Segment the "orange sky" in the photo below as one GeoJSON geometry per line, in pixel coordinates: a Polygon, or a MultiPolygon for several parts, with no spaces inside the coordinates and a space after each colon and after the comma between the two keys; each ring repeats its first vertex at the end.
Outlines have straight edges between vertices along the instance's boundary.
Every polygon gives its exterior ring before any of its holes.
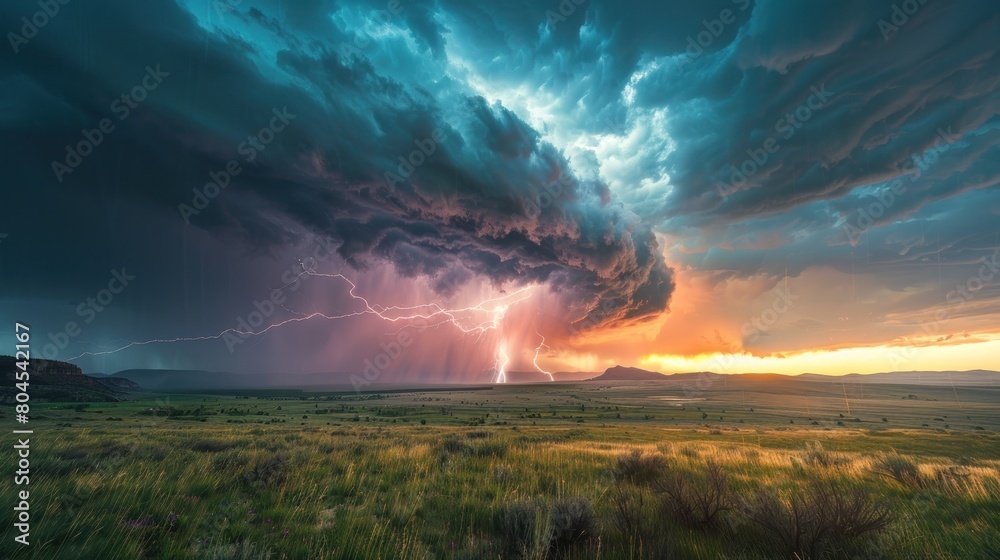
{"type": "Polygon", "coordinates": [[[796,374],[810,372],[836,375],[890,371],[998,369],[1000,362],[1000,324],[989,311],[990,301],[949,302],[946,291],[931,286],[926,290],[888,290],[874,277],[845,274],[828,268],[811,268],[793,279],[760,275],[742,279],[725,278],[722,274],[675,266],[677,287],[669,311],[653,322],[629,329],[612,329],[586,335],[567,348],[546,353],[541,361],[548,369],[600,371],[617,363],[663,372],[698,371],[796,374]],[[916,312],[900,310],[906,302],[921,295],[933,303],[916,312]]]}

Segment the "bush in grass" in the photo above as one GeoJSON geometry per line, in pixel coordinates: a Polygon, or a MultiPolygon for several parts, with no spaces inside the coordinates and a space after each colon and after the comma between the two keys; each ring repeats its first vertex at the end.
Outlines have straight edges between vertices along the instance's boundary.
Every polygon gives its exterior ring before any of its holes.
{"type": "Polygon", "coordinates": [[[592,504],[588,499],[575,497],[577,498],[564,498],[554,503],[551,508],[548,536],[548,542],[551,547],[557,549],[588,540],[596,536],[597,532],[596,518],[592,504]]]}
{"type": "Polygon", "coordinates": [[[540,501],[517,501],[503,507],[497,512],[496,523],[504,553],[504,558],[544,558],[545,554],[544,538],[545,526],[545,507],[540,501]]]}
{"type": "Polygon", "coordinates": [[[661,496],[663,512],[679,523],[689,529],[710,530],[717,529],[722,515],[733,508],[733,495],[730,489],[728,474],[716,462],[708,461],[701,476],[694,476],[673,469],[655,482],[653,489],[661,496]]]}
{"type": "Polygon", "coordinates": [[[830,453],[825,450],[819,441],[806,442],[806,450],[804,458],[805,462],[811,466],[827,467],[834,464],[834,460],[830,453]]]}
{"type": "Polygon", "coordinates": [[[251,466],[240,475],[240,479],[245,485],[252,486],[276,487],[281,485],[286,478],[289,470],[288,462],[284,456],[277,455],[275,456],[265,457],[259,458],[251,464],[251,466]]]}
{"type": "Polygon", "coordinates": [[[740,504],[740,511],[749,521],[764,530],[776,547],[774,553],[789,558],[803,559],[820,557],[863,537],[868,536],[889,526],[895,518],[886,504],[875,500],[869,493],[860,488],[846,488],[834,482],[814,480],[803,490],[797,490],[784,497],[771,490],[761,490],[740,504]]]}
{"type": "Polygon", "coordinates": [[[543,559],[554,555],[559,556],[577,545],[597,537],[597,522],[593,506],[589,500],[582,498],[562,498],[549,505],[541,500],[519,501],[506,505],[497,512],[496,521],[498,531],[504,552],[503,558],[532,558],[543,559]]]}
{"type": "Polygon", "coordinates": [[[917,465],[912,460],[894,453],[883,455],[876,460],[873,466],[873,471],[877,474],[897,481],[905,486],[916,488],[922,487],[922,482],[917,465]]]}
{"type": "Polygon", "coordinates": [[[643,453],[640,449],[634,449],[618,458],[613,471],[615,479],[641,485],[650,484],[662,475],[666,467],[666,462],[661,455],[643,453]]]}
{"type": "Polygon", "coordinates": [[[473,456],[478,457],[501,458],[505,456],[508,450],[507,446],[503,441],[490,440],[480,442],[468,447],[466,453],[473,456]]]}
{"type": "Polygon", "coordinates": [[[630,551],[629,557],[653,560],[663,560],[677,557],[673,547],[670,532],[662,524],[662,519],[651,514],[649,506],[654,502],[650,498],[648,489],[624,483],[620,481],[614,484],[608,493],[611,503],[610,524],[624,536],[630,551]]]}
{"type": "Polygon", "coordinates": [[[505,456],[508,450],[507,444],[501,440],[493,439],[484,439],[480,441],[475,441],[471,443],[455,436],[448,436],[442,440],[440,445],[439,456],[442,463],[454,455],[464,455],[473,457],[490,458],[501,458],[505,456]]]}
{"type": "Polygon", "coordinates": [[[611,504],[611,517],[612,525],[620,532],[630,539],[640,539],[647,532],[649,517],[644,514],[645,497],[642,491],[628,486],[617,481],[612,487],[609,493],[611,504]]]}

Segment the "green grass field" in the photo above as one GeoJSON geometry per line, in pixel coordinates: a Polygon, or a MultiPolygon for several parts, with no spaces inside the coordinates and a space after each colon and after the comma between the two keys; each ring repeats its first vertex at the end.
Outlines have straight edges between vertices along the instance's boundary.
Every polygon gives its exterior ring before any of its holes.
{"type": "MultiPolygon", "coordinates": [[[[12,525],[5,527],[2,558],[89,559],[184,558],[250,559],[277,558],[774,558],[788,555],[777,537],[741,510],[761,511],[759,497],[772,495],[789,508],[808,486],[824,480],[866,496],[892,514],[886,529],[830,541],[814,556],[836,558],[1000,558],[1000,389],[810,383],[807,388],[775,382],[735,382],[687,391],[669,385],[634,383],[514,386],[359,394],[280,392],[227,395],[139,395],[136,402],[34,404],[31,411],[31,547],[14,546],[12,525]],[[673,518],[662,503],[663,485],[645,484],[626,461],[631,457],[655,466],[652,476],[689,480],[694,493],[704,496],[706,465],[716,464],[726,473],[730,505],[711,526],[690,526],[673,518]],[[622,528],[621,507],[626,504],[646,528],[632,532],[622,528]],[[895,477],[885,466],[902,464],[895,477]]],[[[13,477],[3,478],[0,488],[6,504],[15,503],[13,477]]]]}

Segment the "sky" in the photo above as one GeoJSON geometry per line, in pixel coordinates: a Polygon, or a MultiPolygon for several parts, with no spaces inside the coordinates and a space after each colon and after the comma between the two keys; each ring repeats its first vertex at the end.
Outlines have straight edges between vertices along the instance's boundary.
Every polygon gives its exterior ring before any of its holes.
{"type": "Polygon", "coordinates": [[[0,167],[0,336],[12,335],[15,321],[32,325],[35,356],[71,361],[92,372],[161,368],[290,373],[363,371],[395,381],[457,382],[503,380],[507,371],[600,371],[617,363],[660,371],[869,373],[882,371],[1000,369],[1000,7],[991,0],[874,0],[524,1],[388,0],[356,1],[156,0],[127,4],[98,0],[43,9],[35,2],[5,2],[0,10],[7,41],[0,59],[0,167]]]}

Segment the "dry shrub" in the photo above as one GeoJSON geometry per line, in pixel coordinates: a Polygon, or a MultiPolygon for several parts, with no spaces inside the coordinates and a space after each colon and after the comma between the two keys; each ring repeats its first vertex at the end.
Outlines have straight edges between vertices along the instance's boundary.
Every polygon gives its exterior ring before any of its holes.
{"type": "Polygon", "coordinates": [[[589,540],[597,534],[596,518],[593,507],[590,501],[584,498],[575,497],[561,499],[553,504],[550,513],[550,521],[548,535],[548,541],[550,546],[557,549],[577,543],[589,540]]]}
{"type": "Polygon", "coordinates": [[[710,530],[717,529],[721,514],[733,508],[733,497],[729,484],[728,474],[715,461],[708,461],[705,466],[704,475],[698,478],[676,470],[668,473],[654,483],[654,490],[662,496],[662,504],[666,513],[679,523],[691,529],[710,530]]]}
{"type": "Polygon", "coordinates": [[[616,480],[629,482],[635,484],[651,484],[662,475],[666,468],[666,461],[661,455],[647,454],[638,449],[634,449],[621,456],[617,460],[613,473],[616,480]]]}
{"type": "Polygon", "coordinates": [[[609,491],[611,506],[611,525],[624,535],[632,550],[638,553],[638,558],[661,560],[675,556],[668,531],[659,524],[659,520],[647,510],[647,503],[652,502],[649,498],[648,490],[619,482],[616,482],[609,491]]]}
{"type": "Polygon", "coordinates": [[[543,504],[538,501],[519,501],[504,506],[497,514],[496,522],[505,558],[527,558],[538,557],[544,522],[543,504]]]}
{"type": "Polygon", "coordinates": [[[286,478],[289,470],[288,461],[282,456],[272,456],[270,457],[258,458],[251,466],[240,475],[240,480],[246,485],[254,487],[258,486],[273,487],[280,486],[286,478]]]}
{"type": "Polygon", "coordinates": [[[861,488],[847,489],[837,483],[812,480],[804,491],[798,491],[785,498],[770,490],[759,491],[753,498],[744,501],[740,507],[742,513],[753,523],[765,530],[777,545],[784,556],[790,558],[816,558],[831,548],[886,528],[893,522],[894,516],[884,503],[875,501],[872,496],[861,488]]]}
{"type": "Polygon", "coordinates": [[[874,461],[873,471],[877,474],[897,481],[905,486],[919,488],[923,486],[923,482],[920,476],[918,467],[912,460],[894,453],[883,455],[874,461]]]}
{"type": "Polygon", "coordinates": [[[588,541],[597,536],[596,516],[591,502],[583,498],[563,498],[550,505],[540,500],[520,501],[512,503],[504,507],[498,512],[496,520],[505,558],[545,558],[563,553],[575,545],[588,541]]]}

